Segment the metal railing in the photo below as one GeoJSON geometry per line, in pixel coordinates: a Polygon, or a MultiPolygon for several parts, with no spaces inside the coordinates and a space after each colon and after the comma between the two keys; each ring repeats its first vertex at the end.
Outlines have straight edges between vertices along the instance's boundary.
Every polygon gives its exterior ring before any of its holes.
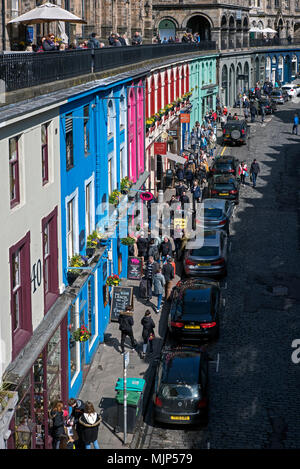
{"type": "Polygon", "coordinates": [[[82,49],[36,53],[8,53],[0,55],[0,79],[5,82],[7,92],[49,83],[70,78],[120,67],[153,59],[186,53],[200,51],[215,51],[217,46],[216,42],[212,41],[203,41],[197,44],[183,43],[160,45],[162,44],[112,48],[108,47],[100,49],[82,49]]]}
{"type": "Polygon", "coordinates": [[[250,38],[249,43],[250,47],[260,47],[279,46],[291,46],[296,45],[300,46],[300,38],[289,38],[291,39],[285,38],[280,38],[276,37],[274,38],[261,38],[257,39],[255,38],[250,38]]]}

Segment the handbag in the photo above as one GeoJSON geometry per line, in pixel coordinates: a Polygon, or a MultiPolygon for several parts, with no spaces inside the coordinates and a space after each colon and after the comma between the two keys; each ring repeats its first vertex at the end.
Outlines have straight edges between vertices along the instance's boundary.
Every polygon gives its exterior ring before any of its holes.
{"type": "Polygon", "coordinates": [[[244,174],[245,177],[249,177],[249,175],[247,171],[245,171],[244,174]]]}
{"type": "Polygon", "coordinates": [[[149,339],[147,340],[152,341],[155,337],[154,333],[150,333],[149,338],[149,339]]]}

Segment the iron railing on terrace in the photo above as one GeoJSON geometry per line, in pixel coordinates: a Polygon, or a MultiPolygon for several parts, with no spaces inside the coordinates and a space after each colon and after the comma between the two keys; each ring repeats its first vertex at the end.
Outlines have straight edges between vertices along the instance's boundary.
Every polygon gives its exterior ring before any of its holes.
{"type": "Polygon", "coordinates": [[[250,47],[261,47],[280,46],[291,46],[295,45],[299,47],[300,45],[300,38],[289,38],[291,39],[284,38],[280,38],[276,37],[274,38],[267,39],[259,38],[261,39],[250,38],[249,43],[250,43],[250,47]]]}
{"type": "Polygon", "coordinates": [[[37,53],[7,53],[0,55],[0,79],[5,82],[6,91],[8,92],[75,77],[95,72],[99,72],[153,59],[197,51],[215,51],[217,46],[216,41],[202,41],[197,44],[187,44],[183,43],[162,45],[158,44],[117,48],[88,49],[86,50],[82,49],[37,53]]]}

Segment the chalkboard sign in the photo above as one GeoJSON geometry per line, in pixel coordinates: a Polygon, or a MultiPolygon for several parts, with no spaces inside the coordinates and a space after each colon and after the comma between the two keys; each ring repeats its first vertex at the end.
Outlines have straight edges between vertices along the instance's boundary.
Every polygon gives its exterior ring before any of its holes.
{"type": "Polygon", "coordinates": [[[111,312],[111,321],[118,321],[119,314],[123,312],[126,308],[128,305],[132,305],[133,292],[133,288],[131,287],[118,287],[116,286],[112,288],[111,312]]]}
{"type": "Polygon", "coordinates": [[[138,280],[142,279],[142,273],[143,265],[142,258],[134,257],[129,257],[128,260],[127,279],[138,280]]]}

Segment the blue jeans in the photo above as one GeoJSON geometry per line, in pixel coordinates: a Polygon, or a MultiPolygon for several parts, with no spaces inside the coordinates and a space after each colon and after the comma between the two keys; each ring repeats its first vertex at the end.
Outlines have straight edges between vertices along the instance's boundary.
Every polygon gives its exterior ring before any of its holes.
{"type": "MultiPolygon", "coordinates": [[[[97,440],[96,440],[92,443],[94,447],[94,449],[100,449],[99,445],[97,440]]],[[[91,449],[91,442],[90,444],[86,444],[85,447],[85,449],[91,449]]]]}
{"type": "Polygon", "coordinates": [[[256,173],[253,172],[252,175],[252,179],[253,187],[257,186],[256,185],[256,180],[257,176],[256,173]]]}
{"type": "Polygon", "coordinates": [[[160,310],[162,299],[163,294],[158,294],[157,297],[158,295],[158,299],[157,310],[160,310]]]}

